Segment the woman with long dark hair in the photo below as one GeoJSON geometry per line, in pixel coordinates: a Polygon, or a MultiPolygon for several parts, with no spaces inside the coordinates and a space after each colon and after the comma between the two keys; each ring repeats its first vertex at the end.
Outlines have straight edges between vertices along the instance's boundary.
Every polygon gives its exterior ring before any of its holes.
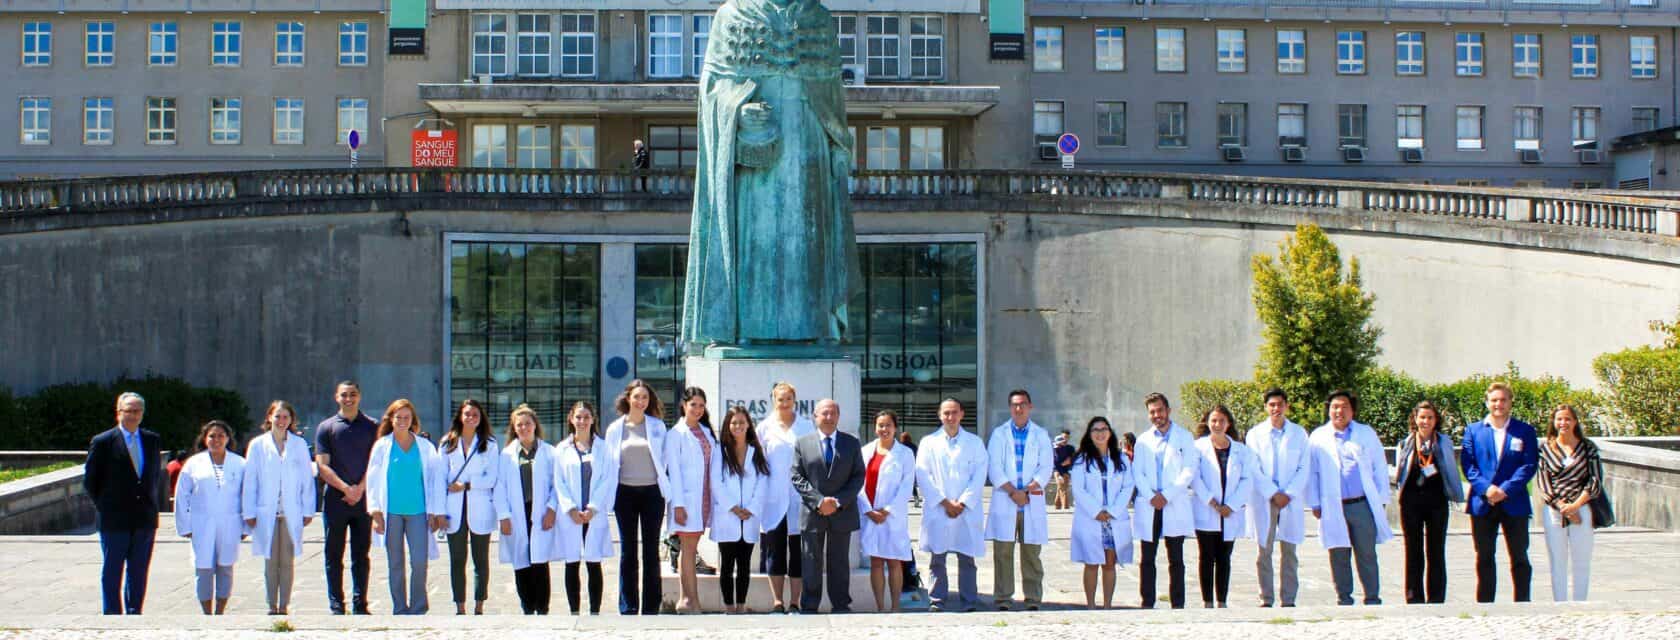
{"type": "Polygon", "coordinates": [[[711,524],[712,469],[721,464],[721,452],[710,423],[705,392],[697,387],[687,387],[681,395],[682,415],[666,437],[665,452],[666,485],[671,489],[667,497],[669,528],[679,539],[678,571],[680,594],[676,608],[677,613],[700,613],[696,559],[700,537],[711,524]]]}
{"type": "Polygon", "coordinates": [[[1446,558],[1445,547],[1451,503],[1462,503],[1465,499],[1457,458],[1458,448],[1442,429],[1442,415],[1436,406],[1427,400],[1417,404],[1409,415],[1409,432],[1399,445],[1397,456],[1397,490],[1405,552],[1405,594],[1407,603],[1444,603],[1446,595],[1446,558]]]}
{"type": "Polygon", "coordinates": [[[908,524],[909,503],[916,476],[916,459],[908,447],[898,444],[897,436],[899,429],[897,413],[883,409],[876,415],[874,423],[876,439],[861,448],[866,471],[864,490],[858,494],[858,508],[861,515],[860,541],[863,555],[870,560],[870,583],[878,611],[899,611],[904,571],[903,564],[913,557],[908,524]]]}
{"type": "Polygon", "coordinates": [[[1541,500],[1546,505],[1543,523],[1551,573],[1552,590],[1555,602],[1587,600],[1594,528],[1608,524],[1595,522],[1595,515],[1589,504],[1603,489],[1603,474],[1598,447],[1584,435],[1576,409],[1572,405],[1562,404],[1553,408],[1545,443],[1541,448],[1537,478],[1541,500]]]}
{"type": "Polygon", "coordinates": [[[244,458],[230,450],[233,439],[231,427],[225,421],[213,420],[204,424],[194,444],[197,453],[187,460],[177,480],[175,521],[178,534],[190,539],[197,578],[197,595],[204,614],[223,614],[232,589],[233,571],[244,529],[241,513],[244,458]]]}
{"type": "Polygon", "coordinates": [[[610,528],[604,515],[611,510],[617,482],[609,449],[599,435],[593,406],[585,401],[576,401],[566,415],[573,434],[555,447],[555,491],[560,515],[555,533],[555,559],[564,563],[564,579],[569,610],[574,616],[580,613],[583,584],[580,572],[586,565],[590,615],[599,615],[603,586],[602,561],[612,555],[610,528]]]}
{"type": "Polygon", "coordinates": [[[760,539],[761,517],[770,487],[769,478],[771,469],[758,442],[752,419],[744,406],[731,407],[724,417],[724,428],[719,431],[720,464],[711,469],[712,498],[708,509],[712,510],[710,536],[718,545],[721,559],[718,574],[721,597],[727,614],[746,613],[746,600],[750,582],[750,560],[754,544],[760,539]]]}
{"type": "Polygon", "coordinates": [[[450,556],[451,587],[457,615],[465,615],[466,567],[470,555],[474,570],[474,614],[482,616],[488,593],[490,533],[497,527],[492,498],[499,474],[499,446],[486,422],[483,407],[477,400],[467,398],[457,409],[450,430],[441,440],[440,451],[446,464],[447,490],[445,500],[448,513],[447,540],[450,556]]]}
{"type": "Polygon", "coordinates": [[[382,545],[387,553],[389,587],[395,615],[424,615],[429,609],[426,584],[428,562],[438,558],[436,540],[431,534],[442,529],[447,517],[445,503],[445,466],[432,442],[418,436],[423,429],[411,400],[399,399],[390,404],[379,422],[377,439],[371,450],[367,471],[367,496],[375,545],[382,545]]]}
{"type": "Polygon", "coordinates": [[[604,444],[609,455],[614,456],[617,485],[612,506],[621,542],[619,573],[620,615],[657,615],[663,599],[658,561],[661,521],[665,514],[666,499],[670,494],[665,468],[664,443],[668,431],[661,418],[663,407],[655,390],[642,379],[630,381],[617,398],[614,409],[621,415],[607,429],[604,444]]]}
{"type": "Polygon", "coordinates": [[[264,559],[264,572],[269,615],[287,615],[292,593],[295,559],[303,555],[303,529],[311,523],[316,507],[315,473],[307,442],[292,431],[296,424],[296,413],[289,403],[277,400],[270,403],[260,434],[248,443],[242,501],[246,527],[251,533],[252,556],[264,559]]]}
{"type": "Polygon", "coordinates": [[[1127,507],[1136,484],[1131,464],[1106,417],[1097,416],[1090,419],[1073,458],[1069,483],[1073,498],[1073,517],[1070,535],[1070,557],[1073,562],[1084,565],[1083,579],[1087,608],[1095,610],[1098,578],[1101,573],[1103,608],[1111,608],[1117,579],[1116,565],[1131,562],[1131,526],[1127,507]]]}
{"type": "Polygon", "coordinates": [[[1196,447],[1201,456],[1198,479],[1193,485],[1197,494],[1193,503],[1199,561],[1199,579],[1205,608],[1226,608],[1229,589],[1232,553],[1237,539],[1246,536],[1247,520],[1242,514],[1253,492],[1253,477],[1259,465],[1250,449],[1244,444],[1230,411],[1223,405],[1216,405],[1201,415],[1196,426],[1196,447]]]}

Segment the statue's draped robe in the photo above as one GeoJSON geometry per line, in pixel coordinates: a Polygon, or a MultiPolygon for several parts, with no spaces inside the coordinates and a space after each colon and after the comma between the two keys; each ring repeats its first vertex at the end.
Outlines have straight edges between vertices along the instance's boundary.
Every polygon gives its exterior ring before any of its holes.
{"type": "Polygon", "coordinates": [[[830,13],[815,0],[735,0],[722,5],[714,19],[700,82],[699,145],[681,339],[691,345],[833,343],[843,336],[850,291],[861,283],[847,187],[853,140],[846,123],[836,35],[830,13]],[[756,132],[742,125],[740,111],[744,104],[768,103],[770,124],[756,132]]]}

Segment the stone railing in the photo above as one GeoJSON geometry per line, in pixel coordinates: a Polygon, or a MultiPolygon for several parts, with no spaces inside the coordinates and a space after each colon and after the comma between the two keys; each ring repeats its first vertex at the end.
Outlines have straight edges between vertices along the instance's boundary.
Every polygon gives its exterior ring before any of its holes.
{"type": "MultiPolygon", "coordinates": [[[[1072,201],[1154,200],[1189,201],[1415,215],[1512,222],[1680,237],[1680,202],[1550,190],[1534,190],[1140,172],[958,170],[860,171],[850,177],[849,187],[855,201],[884,200],[925,202],[933,208],[963,208],[999,198],[1065,199],[1072,201]]],[[[474,206],[477,201],[492,209],[501,201],[545,199],[562,209],[568,200],[643,199],[681,201],[693,197],[694,175],[686,171],[375,168],[184,174],[0,183],[0,219],[125,211],[132,212],[272,204],[290,213],[311,213],[310,202],[380,200],[390,207],[411,209],[474,206]]],[[[82,224],[99,224],[97,217],[82,224]]]]}

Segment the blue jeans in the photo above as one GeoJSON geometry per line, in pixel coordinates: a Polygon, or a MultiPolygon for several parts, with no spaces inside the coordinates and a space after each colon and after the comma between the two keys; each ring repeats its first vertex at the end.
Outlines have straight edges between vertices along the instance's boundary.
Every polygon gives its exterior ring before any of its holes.
{"type": "Polygon", "coordinates": [[[404,515],[388,514],[385,519],[386,532],[385,545],[387,553],[389,586],[395,615],[423,615],[429,610],[426,588],[429,531],[426,514],[404,515]],[[407,562],[406,572],[404,567],[405,545],[407,562]]]}
{"type": "Polygon", "coordinates": [[[156,532],[156,528],[140,528],[129,530],[99,530],[103,560],[102,574],[101,578],[103,610],[104,615],[140,615],[144,601],[150,564],[156,532]],[[126,583],[123,575],[126,569],[126,583]]]}

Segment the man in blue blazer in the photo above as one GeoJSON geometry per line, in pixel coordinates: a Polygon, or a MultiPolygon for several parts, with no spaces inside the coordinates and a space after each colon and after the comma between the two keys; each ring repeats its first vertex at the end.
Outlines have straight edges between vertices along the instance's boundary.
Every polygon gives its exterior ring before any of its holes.
{"type": "Polygon", "coordinates": [[[1485,399],[1488,415],[1483,420],[1467,426],[1462,445],[1461,465],[1471,488],[1467,510],[1471,517],[1473,538],[1476,554],[1477,602],[1494,602],[1497,586],[1495,541],[1502,529],[1510,560],[1515,602],[1529,602],[1532,569],[1528,556],[1530,519],[1532,511],[1527,485],[1536,472],[1538,460],[1538,442],[1535,429],[1529,424],[1511,417],[1513,394],[1511,387],[1503,382],[1494,382],[1487,388],[1485,399]]]}
{"type": "Polygon", "coordinates": [[[107,615],[141,615],[147,584],[149,568],[158,523],[161,465],[157,463],[162,441],[155,432],[139,429],[146,405],[140,394],[125,392],[116,401],[117,426],[96,436],[91,440],[84,468],[84,489],[96,507],[96,521],[103,553],[102,582],[103,613],[107,615]]]}

